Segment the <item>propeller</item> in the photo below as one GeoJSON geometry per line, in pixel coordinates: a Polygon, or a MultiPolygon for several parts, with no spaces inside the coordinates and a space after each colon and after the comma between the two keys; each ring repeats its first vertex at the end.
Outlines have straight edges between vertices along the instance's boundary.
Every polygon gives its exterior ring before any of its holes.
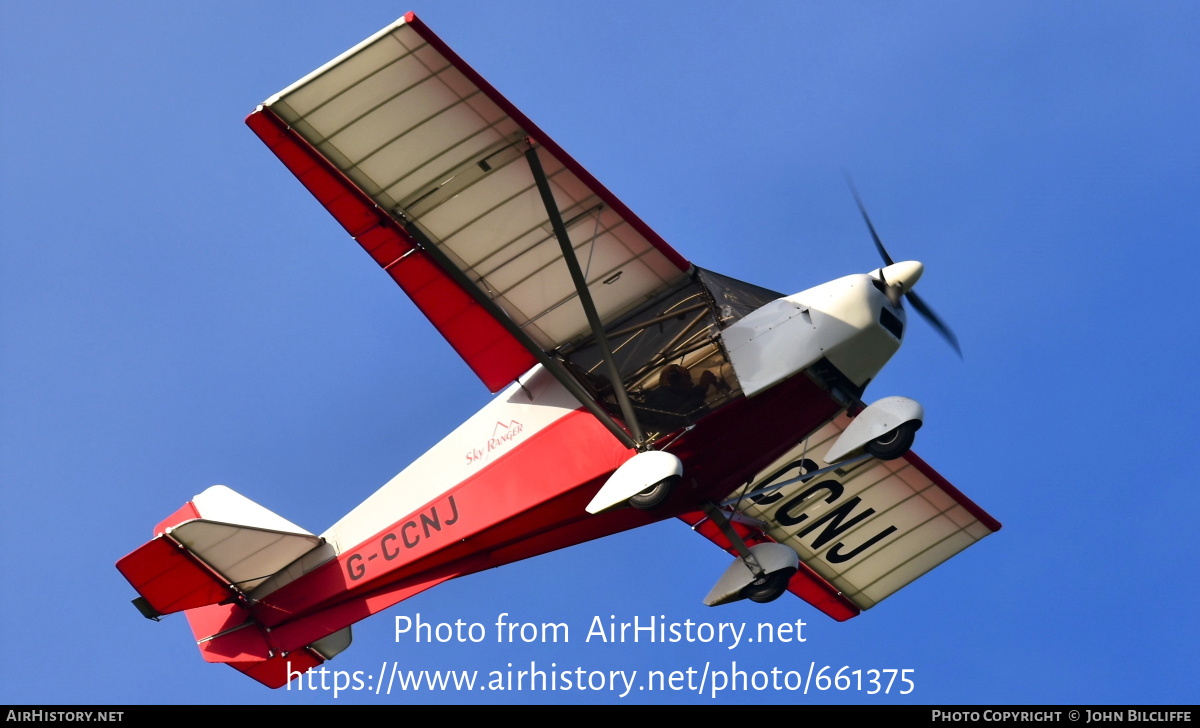
{"type": "MultiPolygon", "coordinates": [[[[871,220],[850,176],[846,173],[846,180],[860,212],[871,234],[877,250],[886,265],[878,271],[885,293],[893,305],[899,306],[901,297],[907,298],[913,309],[927,321],[949,344],[962,359],[962,352],[956,336],[946,323],[934,312],[930,306],[911,289],[923,271],[919,263],[896,263],[887,251],[871,220]],[[890,269],[894,271],[903,271],[906,275],[900,275],[895,283],[889,283],[884,272],[890,269]]],[[[893,278],[898,278],[894,273],[893,278]]]]}

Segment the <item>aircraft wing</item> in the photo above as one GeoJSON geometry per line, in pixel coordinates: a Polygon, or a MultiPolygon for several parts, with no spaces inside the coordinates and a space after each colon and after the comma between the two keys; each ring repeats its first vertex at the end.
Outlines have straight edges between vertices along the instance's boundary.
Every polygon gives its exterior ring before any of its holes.
{"type": "Polygon", "coordinates": [[[246,119],[249,126],[412,299],[493,393],[529,369],[537,360],[533,348],[550,351],[591,331],[525,153],[535,148],[603,323],[683,281],[691,265],[453,52],[411,13],[271,98],[246,119]]]}
{"type": "MultiPolygon", "coordinates": [[[[800,555],[801,567],[790,583],[788,589],[839,621],[868,609],[954,555],[1001,528],[1001,524],[953,486],[912,451],[891,462],[871,458],[809,479],[803,475],[829,466],[822,457],[852,419],[843,413],[756,475],[746,493],[784,482],[783,487],[738,501],[735,511],[757,521],[761,526],[734,523],[749,545],[767,539],[788,545],[800,555]]],[[[682,517],[702,534],[733,553],[720,531],[698,513],[682,517]]]]}

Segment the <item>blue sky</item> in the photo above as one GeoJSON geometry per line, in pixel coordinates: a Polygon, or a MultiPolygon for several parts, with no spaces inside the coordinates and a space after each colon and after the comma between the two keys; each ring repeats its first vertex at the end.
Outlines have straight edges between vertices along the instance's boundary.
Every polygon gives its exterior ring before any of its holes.
{"type": "Polygon", "coordinates": [[[3,103],[0,174],[0,558],[6,650],[0,673],[0,701],[38,704],[527,702],[856,703],[1194,703],[1198,669],[1194,441],[1200,430],[1194,295],[1200,224],[1200,11],[1193,3],[760,3],[740,12],[722,3],[428,2],[420,5],[280,3],[206,5],[11,3],[0,4],[3,103]],[[926,263],[920,293],[957,331],[963,361],[921,324],[867,394],[915,396],[928,411],[915,450],[1005,527],[854,621],[837,625],[797,599],[708,609],[700,602],[728,558],[674,520],[448,583],[355,626],[355,644],[327,667],[375,674],[385,663],[426,670],[575,670],[808,670],[808,666],[914,669],[912,694],[643,691],[353,693],[270,691],[228,668],[202,662],[180,615],[154,624],[139,617],[114,562],[149,538],[152,526],[206,486],[220,482],[319,533],[486,402],[489,395],[418,311],[241,123],[256,104],[410,10],[693,263],[789,293],[878,263],[840,171],[850,170],[892,255],[926,263]],[[717,623],[805,623],[803,644],[603,644],[584,640],[593,617],[717,623]],[[394,641],[393,617],[419,615],[428,622],[567,622],[568,644],[417,644],[394,641]]]}

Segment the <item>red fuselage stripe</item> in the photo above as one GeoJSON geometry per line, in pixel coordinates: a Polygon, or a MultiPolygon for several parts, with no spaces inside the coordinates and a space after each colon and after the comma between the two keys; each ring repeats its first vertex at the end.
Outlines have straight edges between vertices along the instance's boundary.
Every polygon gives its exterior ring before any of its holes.
{"type": "MultiPolygon", "coordinates": [[[[826,392],[803,375],[775,387],[771,397],[739,398],[711,415],[670,445],[684,462],[685,480],[666,504],[650,512],[627,508],[589,516],[584,507],[614,469],[634,453],[625,449],[587,412],[577,409],[534,434],[505,455],[383,531],[268,596],[256,608],[256,618],[272,628],[271,641],[278,650],[306,644],[394,604],[444,580],[591,540],[693,510],[698,498],[719,499],[777,459],[801,438],[835,415],[839,408],[826,392]]],[[[826,596],[825,588],[803,597],[826,596]]]]}

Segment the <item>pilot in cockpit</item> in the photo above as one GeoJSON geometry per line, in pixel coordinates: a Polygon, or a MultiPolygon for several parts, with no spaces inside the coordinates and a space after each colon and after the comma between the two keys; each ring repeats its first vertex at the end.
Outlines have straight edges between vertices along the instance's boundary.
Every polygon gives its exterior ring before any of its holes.
{"type": "Polygon", "coordinates": [[[680,364],[672,364],[664,367],[659,376],[659,386],[647,393],[644,400],[647,407],[659,412],[677,414],[692,418],[707,411],[706,399],[708,390],[713,387],[719,387],[722,383],[712,371],[705,370],[701,375],[698,383],[694,383],[691,372],[680,364]]]}

